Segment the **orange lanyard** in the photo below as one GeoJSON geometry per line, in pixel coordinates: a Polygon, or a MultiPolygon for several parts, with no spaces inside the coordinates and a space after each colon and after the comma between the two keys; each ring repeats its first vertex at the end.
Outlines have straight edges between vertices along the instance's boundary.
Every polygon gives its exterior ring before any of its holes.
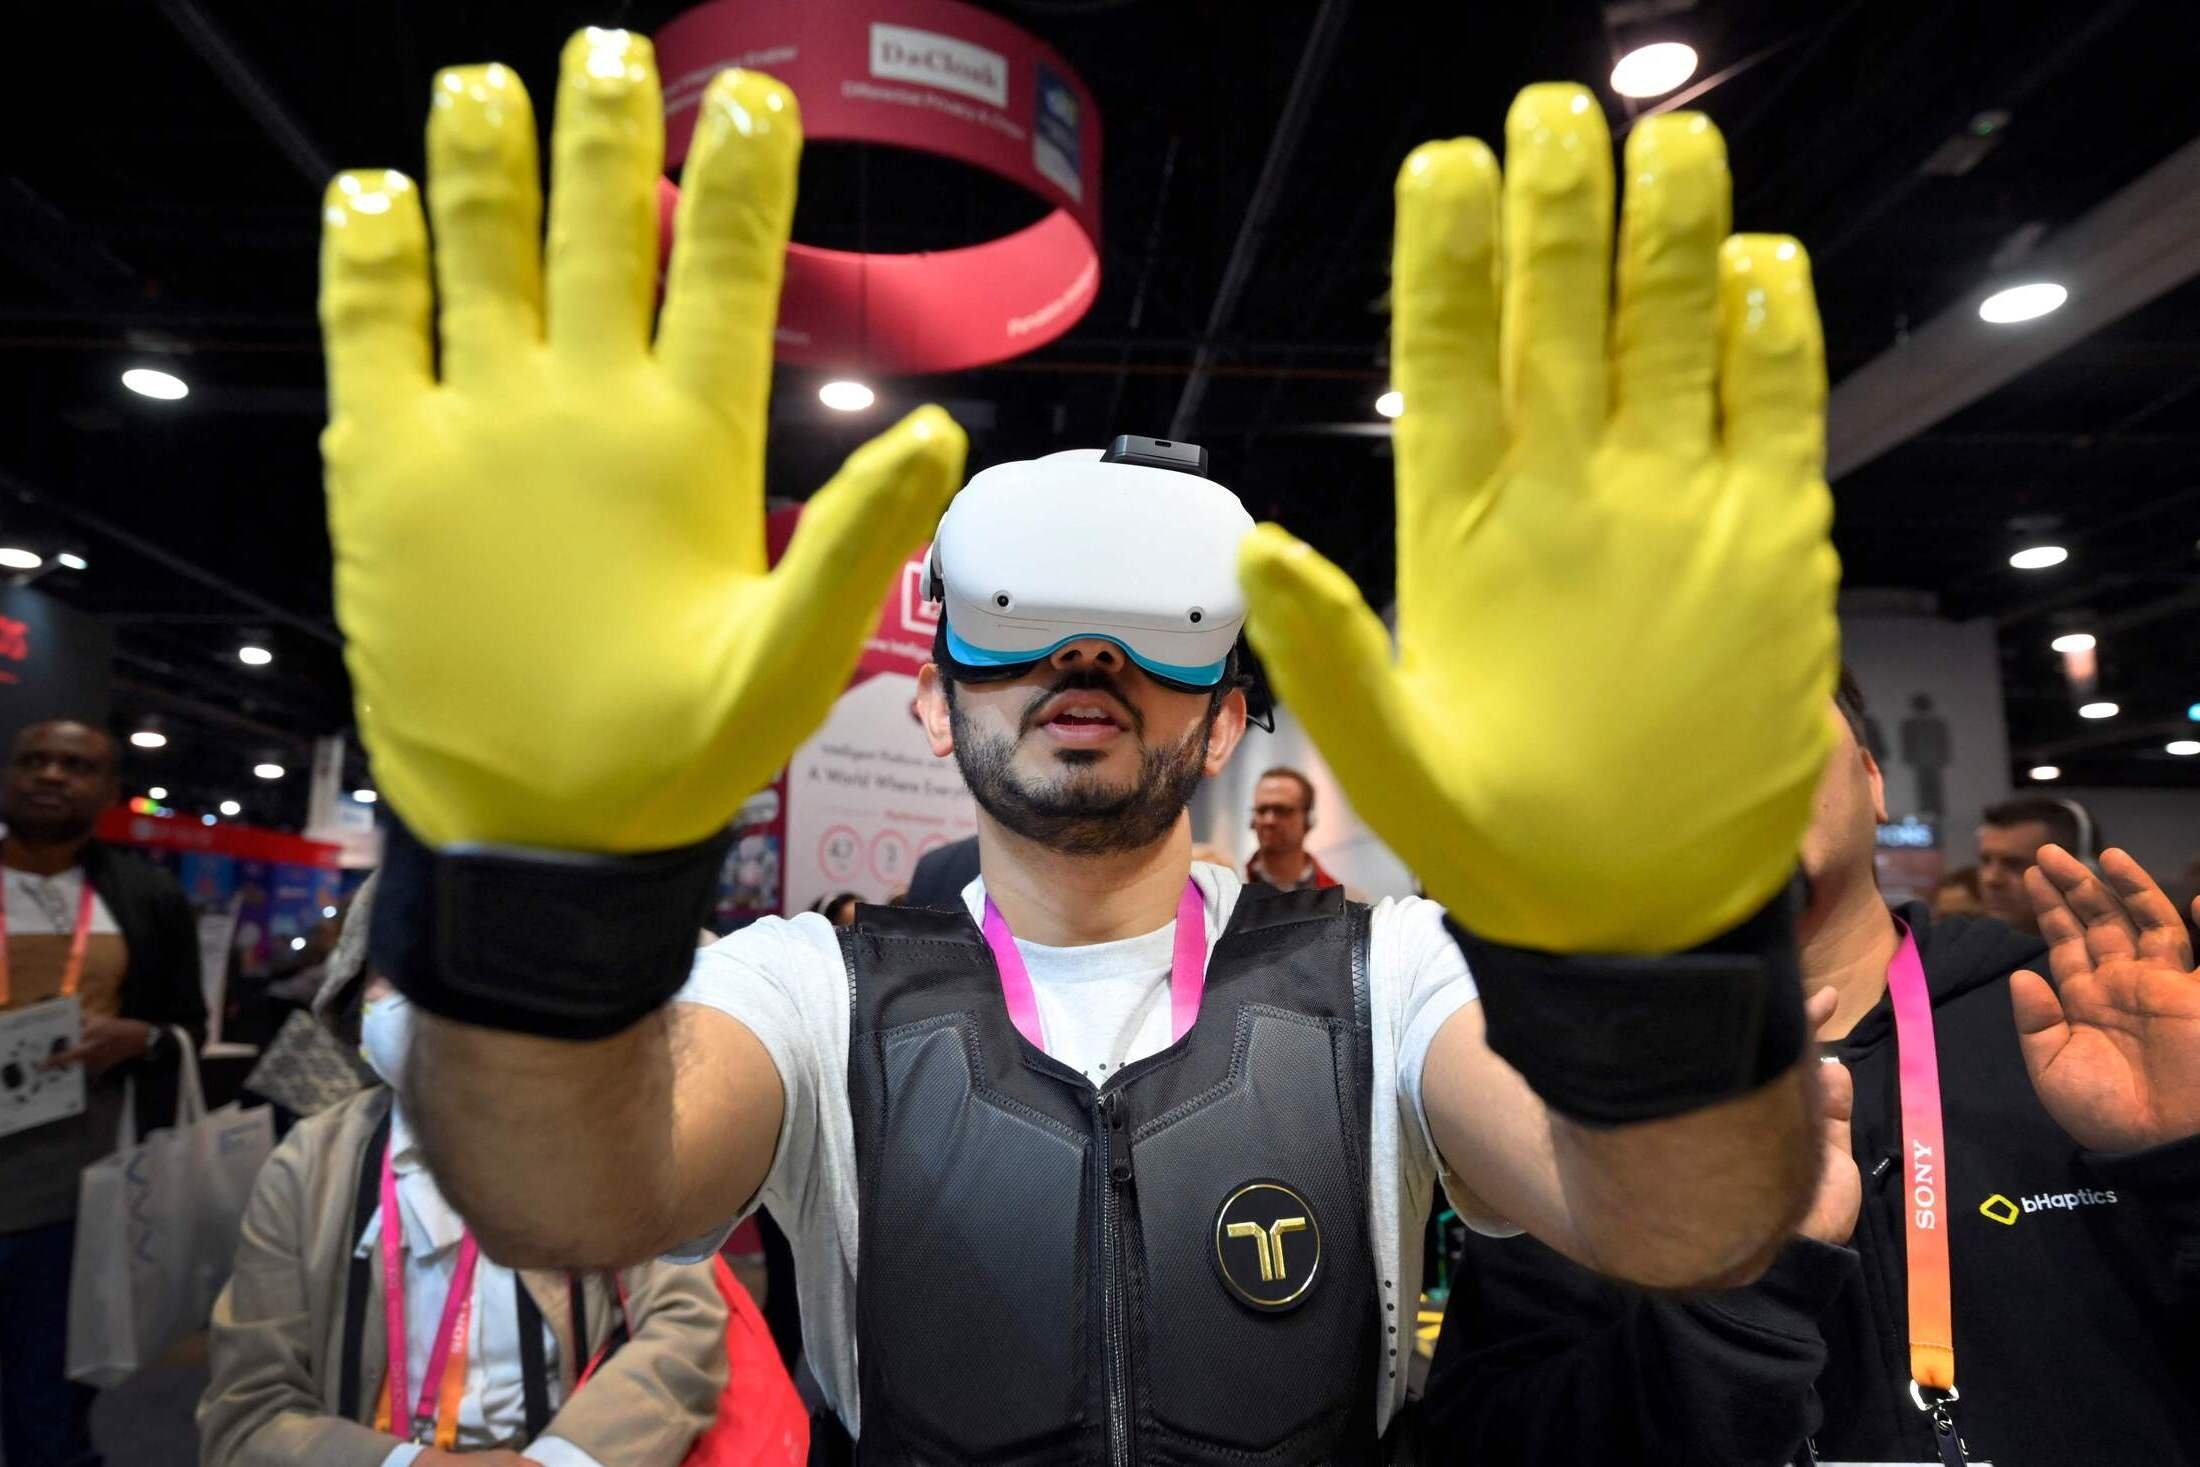
{"type": "MultiPolygon", "coordinates": [[[[92,927],[96,892],[87,874],[82,880],[75,927],[58,997],[74,997],[80,984],[88,938],[92,927]]],[[[6,903],[4,893],[0,893],[0,1008],[9,1004],[11,989],[7,944],[6,903]]]]}
{"type": "Polygon", "coordinates": [[[1896,1032],[1898,1086],[1903,1136],[1903,1177],[1912,1401],[1932,1422],[1937,1450],[1948,1467],[1966,1460],[1951,1408],[1960,1397],[1955,1384],[1951,1283],[1946,1200],[1948,1192],[1942,1097],[1930,993],[1913,933],[1898,921],[1902,942],[1887,974],[1896,1032]]]}
{"type": "MultiPolygon", "coordinates": [[[[424,1381],[405,1439],[427,1445],[431,1425],[434,1447],[447,1452],[455,1449],[467,1364],[468,1341],[478,1249],[469,1230],[461,1239],[458,1258],[424,1381]],[[454,1357],[458,1368],[448,1369],[454,1357]]],[[[383,1256],[388,1365],[376,1408],[374,1428],[392,1435],[392,1399],[406,1397],[408,1337],[403,1289],[402,1240],[403,1225],[390,1155],[386,1149],[381,1178],[381,1249],[383,1256]]]]}

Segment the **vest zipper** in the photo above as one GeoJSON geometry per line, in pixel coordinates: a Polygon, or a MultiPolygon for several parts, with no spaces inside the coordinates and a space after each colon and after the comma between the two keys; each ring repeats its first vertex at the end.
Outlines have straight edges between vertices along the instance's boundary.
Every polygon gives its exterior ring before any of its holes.
{"type": "Polygon", "coordinates": [[[1125,1325],[1121,1258],[1121,1192],[1132,1184],[1134,1177],[1126,1118],[1119,1095],[1105,1093],[1094,1100],[1102,1170],[1101,1221],[1109,1460],[1112,1467],[1130,1467],[1134,1459],[1128,1411],[1127,1329],[1125,1325]]]}

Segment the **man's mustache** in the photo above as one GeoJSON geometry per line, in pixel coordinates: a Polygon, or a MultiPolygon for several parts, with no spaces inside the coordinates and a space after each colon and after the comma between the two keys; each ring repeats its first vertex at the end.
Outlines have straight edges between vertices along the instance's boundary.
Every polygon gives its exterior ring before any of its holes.
{"type": "Polygon", "coordinates": [[[1066,670],[1051,686],[1034,694],[1021,721],[1021,731],[1028,732],[1034,727],[1038,713],[1051,700],[1064,693],[1081,691],[1105,693],[1110,696],[1135,735],[1143,736],[1143,717],[1135,705],[1124,693],[1111,675],[1096,667],[1066,670]]]}

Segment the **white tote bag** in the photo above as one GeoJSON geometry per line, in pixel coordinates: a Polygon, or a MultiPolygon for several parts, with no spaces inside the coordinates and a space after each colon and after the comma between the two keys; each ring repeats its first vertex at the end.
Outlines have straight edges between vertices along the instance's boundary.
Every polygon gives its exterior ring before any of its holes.
{"type": "Polygon", "coordinates": [[[231,1268],[241,1219],[260,1167],[273,1148],[272,1115],[266,1107],[244,1110],[234,1104],[207,1114],[191,1039],[175,1030],[180,1059],[176,1125],[135,1141],[133,1096],[126,1093],[117,1151],[82,1172],[70,1298],[66,1367],[71,1380],[110,1389],[162,1355],[181,1337],[204,1326],[231,1268]]]}

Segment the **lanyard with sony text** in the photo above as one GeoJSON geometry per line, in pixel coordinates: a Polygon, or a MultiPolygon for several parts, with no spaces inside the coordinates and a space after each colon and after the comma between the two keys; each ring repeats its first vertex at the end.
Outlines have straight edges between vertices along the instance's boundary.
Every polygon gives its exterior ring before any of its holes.
{"type": "MultiPolygon", "coordinates": [[[[82,881],[75,926],[61,983],[57,997],[73,997],[80,984],[87,944],[93,922],[96,892],[87,876],[82,881]]],[[[0,894],[0,1007],[5,1007],[11,998],[11,981],[7,947],[7,927],[4,894],[0,894]]]]}
{"type": "Polygon", "coordinates": [[[1931,1420],[1936,1446],[1944,1467],[1958,1467],[1968,1459],[1955,1427],[1952,1407],[1959,1397],[1955,1384],[1947,1198],[1949,1194],[1943,1131],[1943,1107],[1930,993],[1912,932],[1897,920],[1902,943],[1888,970],[1888,985],[1895,1023],[1904,1160],[1907,1297],[1912,1400],[1931,1420]]]}
{"type": "Polygon", "coordinates": [[[393,1426],[395,1413],[407,1409],[408,1341],[403,1275],[403,1225],[390,1153],[385,1149],[381,1181],[381,1251],[383,1256],[388,1365],[375,1425],[416,1443],[431,1444],[446,1452],[455,1448],[463,1384],[478,1248],[470,1230],[462,1235],[455,1269],[418,1399],[402,1433],[393,1426]],[[448,1371],[453,1354],[459,1359],[457,1372],[448,1371]]]}
{"type": "MultiPolygon", "coordinates": [[[[1198,1015],[1203,991],[1206,960],[1206,926],[1204,901],[1196,884],[1188,878],[1179,904],[1170,981],[1172,1043],[1182,1038],[1198,1015]]],[[[1027,1041],[1045,1053],[1048,1047],[1028,969],[1002,915],[987,896],[981,930],[996,959],[1005,1002],[1014,1025],[1027,1041]]]]}

